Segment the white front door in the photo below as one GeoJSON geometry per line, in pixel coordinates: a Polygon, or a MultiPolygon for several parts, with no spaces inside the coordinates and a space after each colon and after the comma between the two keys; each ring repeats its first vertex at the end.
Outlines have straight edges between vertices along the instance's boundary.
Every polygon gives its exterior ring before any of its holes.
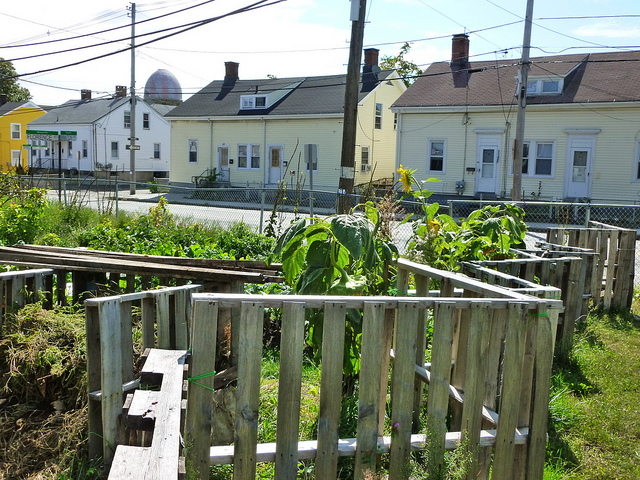
{"type": "Polygon", "coordinates": [[[565,184],[565,197],[579,199],[590,198],[591,192],[591,175],[593,160],[594,142],[596,137],[588,137],[586,138],[570,138],[568,143],[567,164],[565,184]]]}
{"type": "Polygon", "coordinates": [[[230,182],[229,161],[229,147],[225,145],[218,147],[217,152],[218,161],[217,172],[221,175],[218,180],[225,182],[230,182]]]}
{"type": "Polygon", "coordinates": [[[268,174],[268,185],[277,185],[280,180],[282,180],[283,147],[280,145],[268,145],[268,163],[269,167],[268,174]]]}
{"type": "Polygon", "coordinates": [[[484,143],[479,143],[477,156],[476,177],[476,183],[475,187],[476,193],[487,193],[496,194],[497,192],[499,173],[499,155],[500,157],[499,143],[484,143]]]}

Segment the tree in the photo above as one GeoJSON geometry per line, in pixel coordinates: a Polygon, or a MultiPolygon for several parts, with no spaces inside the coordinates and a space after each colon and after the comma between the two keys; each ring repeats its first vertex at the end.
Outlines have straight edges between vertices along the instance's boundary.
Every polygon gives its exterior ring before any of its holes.
{"type": "Polygon", "coordinates": [[[405,59],[405,56],[411,48],[408,42],[405,42],[397,56],[383,56],[380,66],[384,69],[395,69],[402,78],[406,86],[409,86],[414,81],[417,76],[422,75],[423,71],[414,63],[405,59]]]}
{"type": "Polygon", "coordinates": [[[17,73],[11,61],[6,61],[2,58],[0,58],[0,94],[5,94],[7,97],[7,101],[16,102],[27,101],[32,98],[31,94],[28,89],[20,86],[17,81],[17,73]]]}

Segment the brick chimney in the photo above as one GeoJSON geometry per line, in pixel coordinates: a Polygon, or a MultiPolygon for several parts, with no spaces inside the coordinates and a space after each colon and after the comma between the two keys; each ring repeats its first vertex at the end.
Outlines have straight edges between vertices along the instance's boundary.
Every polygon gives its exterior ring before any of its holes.
{"type": "Polygon", "coordinates": [[[378,64],[379,50],[375,48],[368,48],[364,50],[364,62],[362,74],[362,92],[369,92],[377,85],[378,79],[378,72],[380,72],[380,68],[378,64]]]}
{"type": "Polygon", "coordinates": [[[5,94],[0,94],[0,106],[5,104],[6,102],[7,104],[7,95],[5,94]]]}
{"type": "Polygon", "coordinates": [[[470,74],[469,51],[469,38],[467,34],[455,34],[452,39],[452,55],[450,67],[453,75],[454,88],[466,88],[469,83],[470,74]]]}
{"type": "Polygon", "coordinates": [[[116,89],[115,97],[118,98],[125,98],[127,95],[127,88],[126,86],[122,86],[118,85],[114,88],[116,89]]]}
{"type": "Polygon", "coordinates": [[[92,91],[87,89],[82,89],[81,92],[81,100],[91,100],[92,96],[92,91]]]}
{"type": "Polygon", "coordinates": [[[457,34],[453,36],[452,43],[452,55],[451,64],[455,66],[459,66],[466,67],[469,63],[469,38],[467,34],[457,34]]]}
{"type": "Polygon", "coordinates": [[[239,63],[235,62],[225,62],[225,70],[224,85],[233,85],[239,79],[238,72],[239,67],[239,63]]]}

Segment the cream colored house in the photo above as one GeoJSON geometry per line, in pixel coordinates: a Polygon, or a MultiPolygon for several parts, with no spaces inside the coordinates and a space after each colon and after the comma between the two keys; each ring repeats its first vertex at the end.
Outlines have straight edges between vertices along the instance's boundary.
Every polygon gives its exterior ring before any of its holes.
{"type": "MultiPolygon", "coordinates": [[[[640,51],[631,51],[532,58],[528,81],[522,176],[523,199],[560,200],[630,203],[640,202],[640,85],[637,74],[640,51]]],[[[487,198],[510,198],[513,184],[513,160],[512,151],[516,128],[517,106],[515,96],[518,74],[518,61],[468,62],[468,36],[455,35],[452,62],[435,63],[391,106],[398,118],[397,164],[415,170],[418,178],[438,178],[442,182],[430,184],[439,193],[487,198]]]]}
{"type": "MultiPolygon", "coordinates": [[[[227,61],[225,79],[213,82],[165,115],[171,124],[171,184],[193,184],[195,177],[206,175],[214,169],[221,174],[224,182],[237,187],[275,187],[282,181],[294,185],[300,176],[305,188],[312,187],[317,190],[336,191],[339,179],[346,75],[250,80],[239,80],[237,63],[227,61]]],[[[395,162],[395,117],[388,107],[407,89],[394,70],[382,70],[377,66],[378,50],[369,48],[365,53],[365,62],[359,95],[355,185],[366,183],[371,179],[393,178],[395,162]]]]}

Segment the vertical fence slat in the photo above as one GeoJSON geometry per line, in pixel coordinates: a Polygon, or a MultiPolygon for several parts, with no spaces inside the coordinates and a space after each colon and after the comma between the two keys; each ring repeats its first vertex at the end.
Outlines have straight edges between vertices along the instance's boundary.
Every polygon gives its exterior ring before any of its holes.
{"type": "Polygon", "coordinates": [[[238,382],[236,407],[234,469],[234,479],[241,480],[254,480],[256,472],[256,457],[258,426],[261,359],[262,353],[263,314],[264,307],[261,302],[242,302],[241,315],[239,328],[238,363],[238,382]]]}
{"type": "Polygon", "coordinates": [[[573,344],[573,336],[575,328],[575,324],[580,315],[582,304],[582,295],[584,288],[584,278],[582,278],[582,269],[583,259],[576,259],[571,261],[568,277],[566,294],[564,300],[565,307],[560,341],[560,351],[563,355],[567,353],[573,344]]]}
{"type": "MultiPolygon", "coordinates": [[[[494,411],[496,411],[498,403],[497,401],[499,388],[500,368],[500,364],[503,348],[503,343],[508,316],[508,312],[505,308],[504,310],[491,310],[490,319],[490,329],[489,346],[486,357],[486,361],[484,377],[484,397],[483,404],[494,411]]],[[[489,478],[492,457],[491,448],[483,448],[479,457],[479,463],[478,480],[489,478]]],[[[492,425],[487,425],[487,427],[496,428],[492,425]]]]}
{"type": "Polygon", "coordinates": [[[123,337],[120,318],[120,303],[119,299],[101,301],[99,305],[99,319],[101,363],[101,378],[102,394],[101,398],[103,430],[103,459],[106,466],[110,465],[117,445],[121,442],[121,434],[119,426],[119,418],[122,412],[123,398],[122,383],[122,359],[121,342],[123,337]]]}
{"type": "Polygon", "coordinates": [[[607,309],[611,308],[613,299],[613,294],[615,286],[616,265],[617,261],[618,243],[618,230],[611,230],[609,237],[609,242],[606,263],[607,272],[605,285],[604,304],[604,308],[607,309]]]}
{"type": "Polygon", "coordinates": [[[375,473],[377,453],[377,440],[379,416],[380,381],[382,368],[388,368],[388,365],[382,365],[383,331],[384,327],[385,304],[381,302],[373,302],[365,301],[362,329],[361,364],[360,377],[356,456],[355,463],[355,475],[357,479],[364,478],[365,472],[369,470],[375,473]]]}
{"type": "MultiPolygon", "coordinates": [[[[85,306],[85,321],[87,361],[88,393],[95,392],[101,390],[101,366],[100,343],[100,332],[99,311],[97,306],[91,305],[85,306]]],[[[102,412],[100,402],[89,396],[88,405],[88,444],[89,458],[98,458],[102,456],[103,441],[102,422],[102,412]]]]}
{"type": "Polygon", "coordinates": [[[342,376],[344,349],[345,321],[346,307],[344,303],[326,303],[324,309],[323,336],[323,354],[321,368],[321,379],[318,427],[318,444],[315,469],[316,468],[317,478],[337,478],[338,446],[341,396],[336,393],[342,391],[342,376]]]}
{"type": "Polygon", "coordinates": [[[170,297],[169,292],[165,290],[166,291],[159,291],[155,294],[156,308],[157,341],[159,349],[171,349],[171,335],[170,314],[169,310],[170,306],[170,297]]]}
{"type": "Polygon", "coordinates": [[[155,347],[155,327],[156,309],[154,296],[147,296],[141,300],[141,312],[142,334],[143,349],[155,347]]]}
{"type": "MultiPolygon", "coordinates": [[[[424,366],[425,361],[426,343],[426,337],[427,309],[420,309],[417,329],[416,344],[416,356],[415,363],[420,366],[424,366]]],[[[414,405],[413,409],[412,432],[416,433],[421,429],[420,421],[424,392],[424,382],[417,380],[414,384],[414,405]]],[[[430,278],[418,275],[415,280],[416,282],[416,295],[419,297],[425,297],[429,295],[429,290],[430,278]]]]}
{"type": "Polygon", "coordinates": [[[636,231],[623,231],[620,237],[620,250],[618,258],[617,278],[615,295],[616,299],[614,306],[619,309],[627,309],[631,307],[631,303],[633,291],[633,284],[635,257],[635,253],[636,231]]]}
{"type": "Polygon", "coordinates": [[[120,302],[120,329],[122,336],[120,347],[122,355],[122,380],[124,384],[134,379],[133,350],[132,314],[132,305],[130,301],[120,302]]]}
{"type": "Polygon", "coordinates": [[[175,349],[187,350],[188,346],[188,330],[187,301],[190,292],[186,289],[182,288],[173,292],[174,299],[175,337],[175,349]]]}
{"type": "Polygon", "coordinates": [[[392,409],[391,420],[392,426],[389,474],[389,480],[404,478],[404,469],[408,461],[411,448],[411,441],[413,410],[413,400],[414,386],[417,381],[415,375],[416,345],[419,318],[421,313],[417,303],[404,303],[399,306],[397,318],[395,355],[392,372],[392,392],[391,401],[392,409]]]}
{"type": "Polygon", "coordinates": [[[514,438],[517,425],[520,401],[520,383],[522,371],[525,336],[525,325],[527,313],[526,304],[520,303],[511,303],[509,307],[509,316],[506,330],[503,365],[503,382],[500,400],[499,419],[496,435],[495,450],[492,472],[492,480],[511,480],[513,476],[515,443],[514,438]]]}
{"type": "Polygon", "coordinates": [[[530,427],[529,432],[529,449],[526,479],[535,480],[543,477],[547,437],[548,407],[553,358],[553,352],[549,348],[549,344],[553,344],[553,332],[555,325],[554,319],[546,308],[544,304],[538,306],[538,317],[535,350],[535,375],[534,379],[535,385],[532,398],[530,427]]]}
{"type": "Polygon", "coordinates": [[[427,441],[430,445],[428,461],[436,471],[441,472],[444,464],[445,438],[447,429],[446,424],[448,409],[449,389],[451,369],[452,348],[456,313],[455,302],[436,302],[434,312],[433,342],[431,364],[431,378],[429,386],[427,409],[427,441]]]}
{"type": "Polygon", "coordinates": [[[594,275],[592,279],[592,283],[591,290],[594,301],[594,306],[600,306],[603,301],[602,291],[603,285],[603,279],[605,270],[605,266],[607,254],[607,243],[608,233],[600,228],[597,233],[597,243],[596,258],[594,261],[597,265],[594,271],[594,275]]]}
{"type": "Polygon", "coordinates": [[[202,480],[208,480],[209,473],[212,415],[213,408],[212,393],[209,389],[214,389],[214,375],[209,375],[215,371],[216,346],[218,314],[219,308],[217,302],[204,300],[194,300],[191,323],[192,327],[191,336],[192,354],[189,365],[190,379],[198,378],[197,384],[195,380],[188,381],[188,403],[185,434],[187,451],[196,477],[202,480]]]}
{"type": "MultiPolygon", "coordinates": [[[[482,423],[482,409],[485,386],[484,380],[487,356],[491,331],[490,324],[490,302],[485,301],[471,303],[471,319],[467,344],[467,364],[464,381],[465,385],[465,395],[461,423],[461,430],[463,438],[468,438],[470,446],[478,445],[480,440],[480,434],[482,423]]],[[[467,478],[477,478],[479,449],[471,448],[472,460],[467,478]]]]}
{"type": "Polygon", "coordinates": [[[304,345],[304,331],[305,309],[304,304],[299,302],[284,302],[282,311],[279,378],[278,387],[278,404],[275,472],[275,478],[293,480],[297,479],[298,453],[298,439],[300,416],[303,353],[304,345]]]}

